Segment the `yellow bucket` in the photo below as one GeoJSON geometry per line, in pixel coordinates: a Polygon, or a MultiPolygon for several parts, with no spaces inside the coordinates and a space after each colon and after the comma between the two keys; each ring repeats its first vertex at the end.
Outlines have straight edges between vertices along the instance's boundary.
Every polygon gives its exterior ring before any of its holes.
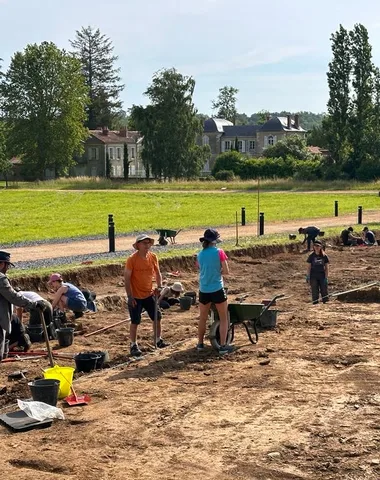
{"type": "Polygon", "coordinates": [[[57,365],[53,367],[45,370],[44,371],[44,379],[52,379],[59,380],[60,384],[58,396],[59,399],[62,399],[66,397],[70,394],[71,387],[73,380],[73,376],[75,369],[71,367],[60,367],[57,365]]]}

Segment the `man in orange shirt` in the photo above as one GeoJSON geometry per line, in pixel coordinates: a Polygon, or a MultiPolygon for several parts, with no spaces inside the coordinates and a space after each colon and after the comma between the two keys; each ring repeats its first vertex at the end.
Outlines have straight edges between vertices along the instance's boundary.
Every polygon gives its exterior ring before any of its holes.
{"type": "Polygon", "coordinates": [[[161,313],[156,305],[156,301],[155,297],[157,292],[153,292],[153,284],[152,277],[155,276],[158,290],[162,288],[162,276],[159,267],[157,256],[149,250],[155,242],[149,235],[142,234],[137,237],[133,247],[137,250],[127,260],[124,273],[125,287],[128,299],[128,307],[131,320],[130,331],[130,353],[134,356],[140,356],[142,353],[137,343],[137,328],[141,321],[141,317],[142,309],[145,309],[152,321],[154,321],[156,311],[157,314],[156,337],[155,341],[158,348],[163,348],[167,346],[161,337],[161,313]]]}

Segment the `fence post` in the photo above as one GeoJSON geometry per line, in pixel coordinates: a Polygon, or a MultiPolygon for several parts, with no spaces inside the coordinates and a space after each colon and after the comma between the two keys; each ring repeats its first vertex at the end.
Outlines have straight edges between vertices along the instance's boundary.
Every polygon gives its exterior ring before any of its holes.
{"type": "Polygon", "coordinates": [[[338,201],[335,201],[335,217],[338,217],[338,201]]]}
{"type": "Polygon", "coordinates": [[[108,216],[108,230],[109,248],[109,252],[115,252],[115,225],[113,220],[113,216],[114,215],[110,214],[108,216]]]}
{"type": "Polygon", "coordinates": [[[362,224],[362,206],[358,206],[358,223],[359,225],[362,224]]]}
{"type": "Polygon", "coordinates": [[[245,207],[242,207],[241,210],[241,222],[242,226],[245,226],[246,224],[246,216],[245,207]]]}
{"type": "Polygon", "coordinates": [[[259,236],[264,235],[264,212],[260,212],[259,219],[259,236]]]}

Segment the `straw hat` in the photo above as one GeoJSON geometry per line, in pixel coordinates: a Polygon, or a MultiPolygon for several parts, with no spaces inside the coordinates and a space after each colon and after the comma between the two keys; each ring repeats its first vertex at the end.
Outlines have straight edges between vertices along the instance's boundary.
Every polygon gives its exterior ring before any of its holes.
{"type": "Polygon", "coordinates": [[[149,236],[150,235],[145,234],[141,234],[136,237],[136,241],[135,242],[132,246],[137,250],[137,244],[142,241],[148,239],[151,241],[151,245],[155,244],[154,243],[154,239],[149,236]]]}

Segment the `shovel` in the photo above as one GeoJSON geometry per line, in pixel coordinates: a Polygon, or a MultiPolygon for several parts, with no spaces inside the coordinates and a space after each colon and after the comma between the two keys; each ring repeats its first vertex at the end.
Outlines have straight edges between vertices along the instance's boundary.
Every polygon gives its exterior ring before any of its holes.
{"type": "Polygon", "coordinates": [[[75,391],[72,385],[71,384],[71,388],[72,394],[65,398],[65,400],[68,404],[70,406],[76,406],[87,405],[91,400],[90,396],[86,394],[78,396],[75,391]]]}

